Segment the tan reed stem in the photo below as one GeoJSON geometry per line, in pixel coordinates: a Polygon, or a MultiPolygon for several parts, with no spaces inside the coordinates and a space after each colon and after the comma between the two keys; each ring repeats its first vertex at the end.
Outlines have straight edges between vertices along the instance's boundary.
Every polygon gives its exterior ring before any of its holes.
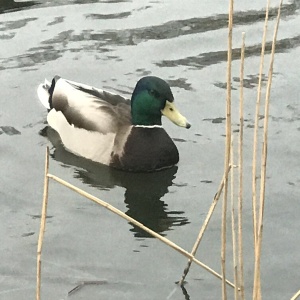
{"type": "MultiPolygon", "coordinates": [[[[142,224],[106,202],[84,191],[52,174],[48,174],[47,176],[57,182],[74,191],[82,196],[87,198],[92,201],[100,205],[131,223],[137,226],[169,246],[178,252],[187,257],[200,266],[218,278],[222,280],[222,276],[212,269],[203,263],[198,260],[191,254],[171,241],[155,232],[142,224]]],[[[234,284],[226,279],[226,283],[232,287],[234,287],[234,284]]]]}
{"type": "MultiPolygon", "coordinates": [[[[238,290],[239,285],[238,278],[237,257],[236,242],[236,235],[235,214],[234,193],[234,169],[232,169],[231,172],[231,219],[232,239],[233,259],[233,264],[234,282],[235,286],[234,293],[235,300],[238,300],[238,295],[239,297],[238,290]]],[[[233,137],[232,135],[231,144],[231,156],[230,154],[231,161],[230,163],[232,167],[234,164],[234,154],[233,141],[233,137]]]]}
{"type": "MultiPolygon", "coordinates": [[[[225,174],[224,174],[221,182],[220,185],[211,205],[205,220],[202,226],[195,243],[190,254],[194,256],[199,246],[205,231],[207,227],[213,213],[215,209],[217,203],[221,195],[224,186],[225,178],[226,177],[227,177],[229,172],[231,168],[231,166],[229,166],[229,168],[225,174]]],[[[188,273],[191,266],[192,261],[193,260],[189,259],[187,265],[184,270],[182,277],[178,283],[181,287],[182,285],[183,287],[184,281],[188,273]]]]}
{"type": "Polygon", "coordinates": [[[38,241],[37,252],[37,279],[36,296],[36,300],[40,300],[41,280],[41,258],[43,241],[46,223],[47,209],[48,199],[48,195],[49,179],[47,175],[48,174],[49,166],[49,149],[47,146],[46,148],[45,162],[44,179],[44,184],[43,201],[41,219],[39,235],[38,241]]]}
{"type": "Polygon", "coordinates": [[[245,49],[245,34],[243,31],[242,36],[241,56],[240,77],[240,99],[239,114],[240,120],[239,143],[239,184],[238,207],[238,259],[239,271],[238,269],[239,277],[239,283],[241,299],[243,300],[245,299],[244,286],[244,277],[243,254],[243,234],[242,230],[243,218],[242,219],[243,213],[243,147],[244,125],[244,96],[243,92],[244,76],[244,71],[245,49]]]}
{"type": "Polygon", "coordinates": [[[300,290],[290,299],[292,300],[296,300],[300,295],[300,290]]]}
{"type": "MultiPolygon", "coordinates": [[[[270,5],[270,0],[267,0],[267,4],[265,18],[263,36],[262,41],[261,56],[259,72],[259,78],[257,92],[257,96],[255,114],[254,136],[253,143],[253,152],[252,175],[252,204],[253,224],[254,246],[254,253],[257,245],[258,224],[257,217],[257,208],[258,210],[257,203],[257,158],[258,130],[260,114],[261,98],[262,75],[264,66],[264,55],[265,51],[266,39],[268,24],[269,9],[270,5]]],[[[262,298],[261,297],[260,292],[260,278],[258,281],[258,285],[257,289],[259,290],[258,299],[262,298]]],[[[255,252],[254,255],[255,257],[255,252]]]]}
{"type": "Polygon", "coordinates": [[[254,276],[253,299],[255,300],[260,298],[260,266],[261,250],[263,230],[264,205],[265,203],[265,190],[266,172],[267,154],[268,132],[269,108],[272,79],[276,42],[280,18],[281,9],[283,0],[281,0],[279,5],[277,19],[274,32],[272,44],[271,58],[268,76],[268,81],[266,95],[265,103],[264,122],[263,145],[262,154],[261,171],[260,194],[260,199],[258,227],[257,244],[255,250],[255,263],[254,276]]]}
{"type": "MultiPolygon", "coordinates": [[[[233,0],[229,0],[229,9],[228,32],[228,46],[227,69],[227,85],[226,108],[226,139],[225,150],[224,173],[228,169],[230,161],[231,134],[231,73],[232,51],[232,39],[233,17],[233,0]]],[[[226,228],[227,210],[228,178],[225,177],[222,212],[221,249],[221,267],[223,280],[222,281],[222,299],[226,300],[227,296],[225,280],[226,276],[226,228]]]]}
{"type": "Polygon", "coordinates": [[[258,133],[259,117],[261,100],[261,96],[262,76],[264,65],[264,58],[266,39],[268,23],[270,0],[267,0],[267,4],[265,17],[263,37],[262,40],[262,45],[260,59],[259,78],[258,82],[257,95],[256,103],[255,118],[254,130],[253,149],[253,154],[252,177],[252,203],[253,223],[254,247],[256,247],[257,239],[257,197],[256,199],[257,191],[257,180],[256,182],[257,176],[256,177],[257,169],[257,153],[258,133]]]}

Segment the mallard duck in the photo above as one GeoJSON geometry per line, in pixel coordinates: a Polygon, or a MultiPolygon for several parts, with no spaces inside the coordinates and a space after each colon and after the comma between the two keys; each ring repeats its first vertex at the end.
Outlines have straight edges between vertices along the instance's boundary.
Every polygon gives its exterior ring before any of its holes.
{"type": "Polygon", "coordinates": [[[174,105],[174,97],[168,84],[163,80],[157,77],[151,76],[144,77],[138,81],[132,95],[131,100],[107,91],[71,81],[55,76],[51,84],[46,80],[44,84],[40,84],[37,91],[42,104],[48,109],[47,122],[59,135],[65,148],[75,154],[99,163],[123,170],[137,172],[146,172],[159,170],[170,167],[178,163],[179,155],[177,148],[171,138],[162,127],[161,118],[163,114],[178,126],[187,128],[191,126],[187,121],[185,117],[181,115],[174,105]]]}

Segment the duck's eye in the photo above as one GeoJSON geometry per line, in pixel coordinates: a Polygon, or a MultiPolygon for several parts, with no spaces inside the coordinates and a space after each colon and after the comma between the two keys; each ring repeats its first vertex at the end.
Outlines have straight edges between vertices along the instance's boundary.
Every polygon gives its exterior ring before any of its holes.
{"type": "Polygon", "coordinates": [[[171,106],[169,109],[170,111],[174,111],[174,110],[171,106]]]}
{"type": "Polygon", "coordinates": [[[149,89],[149,94],[157,98],[161,95],[156,91],[157,90],[152,89],[150,91],[149,89]]]}

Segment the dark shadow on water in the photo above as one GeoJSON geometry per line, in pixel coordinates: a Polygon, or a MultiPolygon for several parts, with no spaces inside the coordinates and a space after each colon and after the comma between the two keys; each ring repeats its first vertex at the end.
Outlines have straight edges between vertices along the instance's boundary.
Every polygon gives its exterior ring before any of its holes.
{"type": "MultiPolygon", "coordinates": [[[[158,67],[173,67],[184,66],[199,70],[209,66],[227,61],[227,50],[220,51],[201,53],[199,55],[186,57],[184,58],[172,60],[165,60],[155,63],[158,67]]],[[[277,40],[276,45],[276,53],[286,53],[300,46],[300,35],[289,38],[285,38],[280,40],[277,40]]],[[[261,52],[261,44],[254,44],[256,45],[249,46],[245,48],[245,57],[259,57],[261,52]]],[[[232,61],[240,59],[240,48],[232,48],[232,61]]],[[[272,42],[266,42],[265,54],[271,54],[272,42]]],[[[218,83],[219,87],[224,87],[220,83],[218,83]]]]}
{"type": "Polygon", "coordinates": [[[4,134],[12,136],[10,135],[20,135],[21,133],[20,131],[11,126],[0,126],[0,135],[4,133],[4,134]]]}
{"type": "Polygon", "coordinates": [[[0,5],[0,14],[18,11],[31,8],[32,7],[37,5],[40,7],[50,7],[63,5],[82,4],[99,3],[103,2],[110,3],[119,3],[130,2],[127,0],[105,0],[107,1],[99,0],[61,0],[41,1],[43,0],[37,1],[32,0],[28,1],[23,1],[5,0],[1,0],[0,5]]]}
{"type": "Polygon", "coordinates": [[[22,10],[33,6],[40,3],[37,1],[28,1],[16,2],[13,0],[1,0],[0,7],[0,14],[10,12],[22,10]]]}
{"type": "MultiPolygon", "coordinates": [[[[121,57],[112,57],[111,51],[120,46],[131,46],[152,40],[162,40],[175,39],[183,36],[227,29],[228,19],[227,13],[209,16],[185,19],[178,19],[155,25],[137,28],[106,30],[92,28],[79,31],[69,27],[61,26],[62,31],[42,41],[35,46],[18,55],[4,58],[0,58],[0,70],[19,68],[35,68],[39,64],[54,61],[68,53],[95,53],[97,58],[101,60],[120,61],[121,57]]],[[[203,53],[178,59],[168,59],[154,62],[159,67],[174,67],[183,66],[193,69],[201,69],[216,64],[227,61],[227,50],[222,50],[203,53]]],[[[75,0],[71,1],[61,0],[55,0],[42,3],[35,1],[16,2],[11,0],[1,0],[0,13],[12,11],[36,5],[40,7],[81,4],[104,2],[113,3],[126,2],[126,0],[105,1],[95,0],[75,0]]],[[[265,9],[260,10],[240,11],[235,12],[234,21],[234,26],[251,26],[256,23],[264,23],[265,9]]],[[[15,28],[25,27],[28,23],[36,20],[38,18],[26,18],[21,20],[16,20],[0,23],[5,34],[0,35],[0,39],[11,39],[15,37],[15,28]]],[[[276,53],[285,53],[300,46],[300,35],[279,39],[276,44],[276,53]]],[[[130,16],[133,11],[127,10],[117,13],[93,12],[85,15],[86,19],[120,20],[130,16]]],[[[286,19],[295,18],[299,13],[299,0],[282,5],[281,17],[286,19]]],[[[261,52],[261,43],[247,46],[245,50],[245,57],[260,56],[261,52]]],[[[58,16],[46,25],[50,26],[64,22],[64,16],[58,16]]],[[[188,90],[193,90],[192,86],[183,80],[179,82],[173,82],[188,90]]],[[[274,20],[277,15],[277,7],[272,7],[269,12],[269,19],[274,20]]],[[[233,60],[240,59],[240,48],[234,48],[232,55],[233,60]]],[[[271,42],[266,43],[266,54],[271,52],[271,42]]],[[[224,87],[224,83],[217,82],[215,86],[224,87]]],[[[249,88],[253,86],[250,81],[249,88]]]]}
{"type": "MultiPolygon", "coordinates": [[[[124,198],[127,208],[126,214],[137,220],[156,232],[164,235],[164,232],[175,226],[181,226],[189,223],[188,219],[184,216],[184,211],[168,211],[168,206],[161,198],[169,192],[169,187],[173,185],[173,180],[176,178],[177,166],[162,171],[151,173],[133,173],[116,170],[107,166],[93,162],[89,160],[79,157],[65,150],[60,141],[59,137],[55,131],[48,127],[46,127],[41,131],[41,135],[46,136],[55,147],[51,154],[52,158],[62,163],[64,167],[75,166],[74,177],[79,179],[84,183],[103,190],[110,190],[117,186],[125,188],[124,198]]],[[[148,233],[131,224],[133,228],[131,230],[135,237],[151,237],[148,233]]]]}

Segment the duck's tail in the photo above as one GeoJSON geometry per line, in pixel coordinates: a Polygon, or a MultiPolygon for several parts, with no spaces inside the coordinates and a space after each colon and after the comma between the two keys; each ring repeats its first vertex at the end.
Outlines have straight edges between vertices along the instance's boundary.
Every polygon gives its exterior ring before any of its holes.
{"type": "Polygon", "coordinates": [[[51,83],[46,79],[45,78],[45,82],[39,85],[37,89],[37,92],[39,99],[45,108],[49,109],[50,111],[50,94],[49,90],[51,86],[51,83]]]}

